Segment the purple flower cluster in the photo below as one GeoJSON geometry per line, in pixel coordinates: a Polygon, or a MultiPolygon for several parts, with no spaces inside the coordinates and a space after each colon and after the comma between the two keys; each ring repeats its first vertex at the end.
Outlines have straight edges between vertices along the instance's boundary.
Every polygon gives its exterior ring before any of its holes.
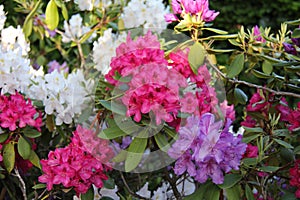
{"type": "Polygon", "coordinates": [[[203,183],[210,177],[215,184],[221,184],[224,180],[224,173],[228,173],[232,170],[238,170],[239,168],[240,162],[247,147],[247,144],[241,142],[242,136],[240,135],[236,137],[231,133],[229,131],[229,125],[231,124],[231,120],[227,118],[227,123],[222,131],[222,121],[215,122],[215,118],[213,114],[207,113],[199,117],[192,116],[187,119],[187,124],[179,129],[179,138],[168,151],[169,156],[177,160],[174,169],[175,174],[180,175],[187,171],[189,175],[194,177],[198,182],[203,183]]]}

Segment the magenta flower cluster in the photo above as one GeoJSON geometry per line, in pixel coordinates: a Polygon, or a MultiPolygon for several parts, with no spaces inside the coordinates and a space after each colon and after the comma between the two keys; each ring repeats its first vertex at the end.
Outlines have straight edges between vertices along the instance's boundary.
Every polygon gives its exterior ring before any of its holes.
{"type": "Polygon", "coordinates": [[[167,153],[173,158],[178,160],[175,163],[174,170],[175,174],[180,175],[186,172],[196,180],[201,183],[206,182],[210,177],[215,184],[221,184],[224,180],[224,174],[228,173],[232,170],[238,170],[243,155],[247,148],[247,144],[241,142],[242,137],[241,135],[235,136],[229,132],[230,119],[226,120],[228,121],[223,130],[222,128],[223,124],[221,120],[216,122],[213,114],[209,113],[205,113],[200,118],[196,116],[192,116],[187,119],[187,124],[179,129],[179,138],[172,146],[167,153]]]}
{"type": "Polygon", "coordinates": [[[214,20],[217,16],[220,13],[209,9],[209,4],[208,0],[172,0],[172,4],[173,14],[169,14],[165,15],[165,20],[168,22],[178,21],[179,19],[177,15],[180,15],[184,19],[184,15],[188,14],[192,16],[195,16],[199,21],[210,22],[214,20]]]}
{"type": "Polygon", "coordinates": [[[40,132],[40,128],[42,125],[42,118],[41,113],[39,113],[33,105],[30,99],[25,100],[24,96],[17,92],[13,95],[8,96],[4,95],[0,95],[0,126],[3,128],[7,128],[11,131],[15,131],[18,128],[23,128],[27,126],[28,125],[37,128],[40,132]]]}
{"type": "Polygon", "coordinates": [[[103,180],[107,180],[108,178],[105,172],[111,169],[111,168],[108,162],[114,156],[112,148],[108,146],[108,141],[96,137],[93,131],[78,126],[75,132],[73,132],[73,136],[70,144],[63,148],[58,148],[53,151],[50,151],[48,155],[48,159],[41,160],[43,175],[39,176],[39,181],[47,184],[47,189],[52,190],[54,185],[58,185],[62,184],[65,188],[69,188],[73,187],[77,194],[86,193],[93,183],[98,188],[103,187],[103,180]]]}
{"type": "Polygon", "coordinates": [[[209,72],[205,65],[199,67],[197,75],[193,73],[188,61],[188,56],[189,48],[170,53],[169,57],[165,58],[164,52],[161,47],[157,37],[149,32],[144,36],[132,41],[129,34],[126,42],[121,44],[116,51],[116,57],[112,58],[111,69],[105,77],[109,83],[121,88],[125,85],[126,90],[119,89],[125,92],[120,101],[127,107],[127,116],[132,116],[136,122],[140,122],[144,114],[154,113],[156,124],[160,124],[166,122],[178,127],[178,113],[181,112],[199,116],[207,112],[216,112],[215,108],[218,102],[214,88],[210,86],[211,77],[209,72]],[[195,85],[195,89],[188,92],[181,92],[191,84],[195,85]]]}

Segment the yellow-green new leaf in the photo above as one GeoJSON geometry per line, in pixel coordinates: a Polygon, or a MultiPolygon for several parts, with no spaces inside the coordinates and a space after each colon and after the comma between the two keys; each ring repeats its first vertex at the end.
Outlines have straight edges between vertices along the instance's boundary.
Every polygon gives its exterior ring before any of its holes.
{"type": "Polygon", "coordinates": [[[205,57],[206,55],[206,51],[202,44],[201,44],[197,42],[193,44],[193,45],[190,49],[188,56],[188,60],[191,68],[194,73],[194,74],[198,74],[198,68],[204,64],[205,57]]]}
{"type": "Polygon", "coordinates": [[[50,0],[46,8],[45,17],[45,21],[47,26],[50,30],[54,30],[58,25],[59,23],[59,15],[57,6],[55,2],[55,0],[50,0]]]}
{"type": "Polygon", "coordinates": [[[3,146],[3,160],[4,166],[8,172],[9,173],[13,170],[15,163],[15,156],[14,143],[10,142],[4,145],[3,146]]]}
{"type": "Polygon", "coordinates": [[[40,159],[39,158],[37,154],[32,150],[31,151],[30,155],[29,160],[32,164],[40,169],[41,169],[40,159]]]}

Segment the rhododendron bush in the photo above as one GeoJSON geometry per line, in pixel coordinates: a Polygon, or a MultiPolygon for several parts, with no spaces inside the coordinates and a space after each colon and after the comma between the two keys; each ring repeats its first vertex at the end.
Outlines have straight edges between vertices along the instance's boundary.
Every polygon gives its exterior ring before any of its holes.
{"type": "Polygon", "coordinates": [[[300,132],[300,27],[300,20],[282,22],[280,30],[272,30],[268,27],[240,27],[239,32],[232,34],[213,25],[215,19],[223,14],[216,8],[210,8],[208,0],[173,0],[168,3],[157,0],[110,1],[106,0],[51,0],[47,1],[37,0],[24,1],[15,0],[0,6],[0,199],[184,199],[232,200],[241,199],[300,199],[300,145],[298,136],[300,132]]]}

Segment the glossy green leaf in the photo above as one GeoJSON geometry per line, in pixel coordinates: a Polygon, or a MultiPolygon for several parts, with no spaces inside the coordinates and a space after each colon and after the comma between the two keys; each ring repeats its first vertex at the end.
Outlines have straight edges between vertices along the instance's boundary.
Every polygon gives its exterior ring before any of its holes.
{"type": "Polygon", "coordinates": [[[244,165],[249,166],[254,166],[258,163],[258,159],[256,158],[244,158],[242,161],[244,165]]]}
{"type": "Polygon", "coordinates": [[[64,20],[68,21],[67,20],[69,19],[68,12],[67,8],[66,8],[65,4],[62,4],[61,9],[62,9],[62,13],[64,20]]]}
{"type": "Polygon", "coordinates": [[[272,76],[259,71],[253,69],[252,71],[251,69],[251,73],[258,78],[267,79],[271,78],[272,76]]]}
{"type": "Polygon", "coordinates": [[[243,105],[245,105],[247,103],[248,99],[247,95],[240,89],[239,88],[235,88],[234,91],[234,96],[237,102],[243,105]]]}
{"type": "Polygon", "coordinates": [[[32,187],[32,188],[36,190],[37,189],[42,189],[46,188],[46,184],[37,184],[32,187]]]}
{"type": "Polygon", "coordinates": [[[53,30],[58,26],[59,22],[59,15],[57,6],[55,2],[55,0],[50,0],[47,5],[45,13],[45,22],[47,26],[50,30],[53,30]]]}
{"type": "Polygon", "coordinates": [[[23,130],[24,135],[29,138],[36,138],[40,136],[41,136],[41,132],[33,128],[27,127],[26,126],[23,130]]]}
{"type": "Polygon", "coordinates": [[[265,131],[260,127],[247,127],[243,126],[243,127],[247,133],[262,133],[265,131]]]}
{"type": "Polygon", "coordinates": [[[144,152],[146,148],[148,139],[149,138],[145,138],[145,130],[143,133],[139,134],[139,136],[134,138],[129,146],[127,150],[127,157],[125,161],[125,171],[128,172],[132,171],[133,170],[137,167],[141,160],[144,152]]]}
{"type": "Polygon", "coordinates": [[[292,35],[291,37],[294,38],[300,38],[300,28],[297,28],[293,30],[292,35]]]}
{"type": "Polygon", "coordinates": [[[9,174],[13,169],[15,164],[15,153],[14,144],[13,142],[9,142],[9,143],[3,145],[3,150],[2,148],[3,156],[3,161],[5,169],[8,171],[9,174]]]}
{"type": "Polygon", "coordinates": [[[240,43],[235,40],[237,39],[231,39],[227,40],[233,45],[236,46],[240,46],[241,44],[240,43]]]}
{"type": "Polygon", "coordinates": [[[243,137],[242,141],[245,143],[248,143],[257,138],[261,135],[259,134],[254,134],[256,135],[247,136],[243,137]]]}
{"type": "Polygon", "coordinates": [[[224,178],[224,183],[222,184],[217,185],[222,189],[226,189],[231,188],[236,184],[242,179],[242,176],[239,174],[226,174],[224,178]]]}
{"type": "Polygon", "coordinates": [[[87,192],[83,194],[80,194],[80,199],[83,200],[94,200],[94,190],[92,186],[91,186],[87,192]]]}
{"type": "Polygon", "coordinates": [[[294,147],[288,143],[282,140],[278,139],[274,139],[274,141],[283,146],[286,148],[291,149],[295,148],[294,147]]]}
{"type": "Polygon", "coordinates": [[[224,35],[225,34],[229,34],[227,33],[229,32],[218,29],[212,28],[202,28],[202,30],[206,30],[216,33],[224,35]]]}
{"type": "Polygon", "coordinates": [[[300,72],[300,66],[298,65],[296,66],[290,66],[284,67],[285,70],[289,72],[300,72]]]}
{"type": "Polygon", "coordinates": [[[188,60],[191,68],[194,73],[194,74],[198,74],[198,68],[204,64],[205,57],[206,55],[206,51],[202,44],[195,42],[190,49],[188,56],[188,60]]]}
{"type": "Polygon", "coordinates": [[[286,24],[295,25],[300,25],[300,19],[296,19],[298,20],[294,20],[285,22],[286,24]]]}
{"type": "Polygon", "coordinates": [[[55,128],[54,118],[53,115],[47,115],[46,118],[46,128],[51,132],[53,132],[55,128]]]}
{"type": "Polygon", "coordinates": [[[114,162],[118,162],[116,163],[124,161],[126,159],[127,155],[128,152],[124,150],[122,150],[111,160],[114,162]]]}
{"type": "Polygon", "coordinates": [[[6,141],[8,139],[9,133],[2,133],[4,134],[0,134],[0,143],[2,143],[6,141]]]}
{"type": "Polygon", "coordinates": [[[32,150],[31,151],[30,156],[28,160],[32,163],[32,164],[40,169],[41,169],[41,167],[40,160],[37,154],[32,150]]]}
{"type": "Polygon", "coordinates": [[[246,185],[245,191],[247,200],[255,200],[253,193],[250,187],[248,186],[250,185],[246,185]]]}
{"type": "Polygon", "coordinates": [[[199,200],[197,199],[206,200],[219,200],[220,196],[220,193],[221,189],[217,186],[211,182],[209,181],[208,181],[204,184],[200,185],[200,187],[192,194],[185,197],[184,200],[199,200]]]}
{"type": "Polygon", "coordinates": [[[126,111],[126,107],[120,104],[115,103],[110,101],[102,100],[100,100],[100,104],[105,108],[113,112],[114,113],[120,114],[121,115],[125,115],[126,111]]]}
{"type": "Polygon", "coordinates": [[[271,74],[273,70],[273,66],[272,63],[266,60],[265,60],[262,65],[262,69],[265,74],[270,75],[271,74]]]}
{"type": "Polygon", "coordinates": [[[123,136],[127,135],[126,133],[122,131],[119,127],[115,126],[107,128],[103,130],[98,134],[98,138],[99,137],[103,139],[113,139],[123,136]]]}
{"type": "Polygon", "coordinates": [[[31,17],[30,19],[25,22],[27,23],[24,23],[23,27],[23,31],[26,38],[27,38],[31,35],[33,26],[33,21],[31,17]]]}
{"type": "Polygon", "coordinates": [[[170,147],[170,144],[169,144],[167,139],[165,135],[161,133],[158,133],[154,135],[154,136],[156,143],[161,150],[167,152],[170,147]]]}
{"type": "Polygon", "coordinates": [[[262,166],[264,167],[260,167],[259,170],[264,172],[268,172],[271,173],[277,171],[279,168],[280,170],[280,167],[274,166],[262,166]]]}
{"type": "Polygon", "coordinates": [[[244,54],[238,54],[233,60],[229,67],[227,69],[227,76],[230,78],[232,78],[236,76],[243,70],[244,66],[244,54]]]}
{"type": "Polygon", "coordinates": [[[28,142],[24,137],[20,136],[20,138],[19,138],[17,146],[18,152],[23,159],[25,160],[29,159],[31,152],[31,146],[28,142]]]}
{"type": "Polygon", "coordinates": [[[229,34],[227,35],[216,35],[208,37],[207,39],[221,40],[225,40],[235,38],[239,35],[235,34],[229,34]]]}
{"type": "Polygon", "coordinates": [[[229,188],[228,188],[224,191],[226,191],[225,194],[227,200],[239,200],[243,199],[241,197],[242,192],[241,190],[241,186],[238,184],[233,187],[229,188]]]}

